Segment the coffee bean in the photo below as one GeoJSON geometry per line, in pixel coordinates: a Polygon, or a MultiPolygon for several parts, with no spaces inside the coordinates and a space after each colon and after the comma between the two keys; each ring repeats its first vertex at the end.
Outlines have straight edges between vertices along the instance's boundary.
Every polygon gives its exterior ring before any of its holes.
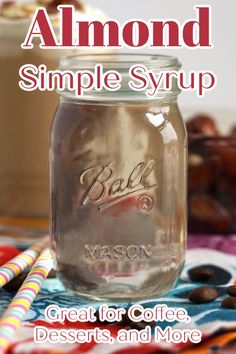
{"type": "Polygon", "coordinates": [[[131,319],[129,317],[127,311],[128,313],[128,309],[126,309],[126,313],[122,315],[122,323],[125,325],[129,325],[131,321],[131,319]]]}
{"type": "MultiPolygon", "coordinates": [[[[130,329],[134,329],[141,330],[146,328],[146,326],[149,326],[154,327],[156,323],[155,322],[155,321],[148,322],[146,321],[141,321],[135,322],[137,321],[132,321],[126,312],[122,317],[123,323],[123,324],[128,326],[130,329]]],[[[137,309],[137,310],[134,311],[135,318],[141,315],[141,311],[137,309]]]]}
{"type": "MultiPolygon", "coordinates": [[[[144,321],[137,321],[139,322],[132,321],[128,315],[128,309],[126,309],[126,313],[122,315],[122,322],[113,322],[113,324],[124,324],[122,325],[129,327],[127,328],[141,330],[147,327],[148,325],[152,327],[156,325],[155,321],[148,322],[144,321]]],[[[100,321],[99,315],[99,311],[97,311],[96,310],[95,315],[97,319],[100,323],[105,325],[112,324],[112,322],[106,321],[100,321]]],[[[139,310],[135,310],[134,312],[135,316],[137,316],[141,315],[141,312],[139,310]]],[[[116,309],[119,307],[113,306],[109,306],[109,308],[113,308],[116,309]]]]}
{"type": "MultiPolygon", "coordinates": [[[[98,310],[94,313],[96,314],[94,314],[97,319],[97,321],[101,323],[102,324],[107,325],[112,324],[112,322],[105,320],[106,321],[101,321],[99,315],[99,310],[98,310]]],[[[118,309],[118,307],[116,306],[109,306],[110,309],[118,309]]],[[[117,323],[115,320],[113,323],[117,323]]]]}
{"type": "Polygon", "coordinates": [[[17,277],[12,280],[7,284],[3,287],[3,288],[9,292],[13,293],[18,291],[21,286],[26,278],[27,277],[27,273],[24,273],[17,276],[17,277]]]}
{"type": "Polygon", "coordinates": [[[53,268],[49,273],[47,278],[49,279],[54,278],[56,278],[56,272],[53,268]]]}
{"type": "MultiPolygon", "coordinates": [[[[137,321],[139,322],[133,321],[131,320],[127,313],[128,312],[128,308],[126,312],[123,316],[122,314],[122,321],[123,325],[125,325],[129,327],[129,329],[134,329],[141,330],[146,328],[146,326],[149,326],[154,327],[156,323],[155,322],[155,321],[148,322],[144,321],[137,321]]],[[[141,313],[138,309],[134,311],[135,318],[136,317],[137,317],[142,314],[141,313]]]]}
{"type": "Polygon", "coordinates": [[[154,327],[156,323],[155,322],[155,321],[148,322],[144,321],[139,321],[137,322],[130,320],[129,321],[127,324],[128,325],[130,329],[134,329],[141,330],[146,328],[147,326],[154,327]]]}
{"type": "Polygon", "coordinates": [[[236,309],[236,297],[230,296],[228,297],[227,297],[223,300],[221,305],[223,308],[232,309],[236,309]]]}
{"type": "Polygon", "coordinates": [[[206,282],[210,280],[214,275],[214,270],[210,268],[202,266],[198,266],[200,267],[196,267],[189,270],[188,273],[190,280],[194,282],[206,282]]]}
{"type": "Polygon", "coordinates": [[[230,286],[227,290],[228,294],[232,297],[236,297],[236,286],[230,286]]]}
{"type": "Polygon", "coordinates": [[[149,324],[150,326],[150,324],[144,321],[141,321],[137,322],[131,321],[129,325],[130,327],[130,329],[134,329],[141,330],[145,329],[149,324]]]}
{"type": "Polygon", "coordinates": [[[133,312],[135,317],[137,317],[141,315],[143,313],[139,310],[137,309],[133,312]]]}
{"type": "Polygon", "coordinates": [[[218,292],[213,288],[206,286],[202,286],[204,287],[200,287],[193,290],[189,293],[189,297],[188,297],[191,302],[199,304],[204,303],[210,302],[215,300],[218,296],[218,292]]]}
{"type": "Polygon", "coordinates": [[[99,310],[96,310],[95,314],[94,315],[96,318],[98,322],[99,320],[99,310]]]}

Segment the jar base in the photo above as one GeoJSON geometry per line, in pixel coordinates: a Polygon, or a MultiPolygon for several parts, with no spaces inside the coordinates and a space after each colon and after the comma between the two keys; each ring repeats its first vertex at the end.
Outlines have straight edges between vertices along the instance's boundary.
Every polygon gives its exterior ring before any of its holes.
{"type": "Polygon", "coordinates": [[[85,279],[82,275],[82,271],[78,272],[70,268],[70,273],[66,272],[61,272],[55,269],[57,273],[58,278],[66,289],[83,298],[94,301],[116,301],[120,302],[135,301],[140,301],[148,299],[152,299],[160,297],[165,294],[174,287],[175,284],[178,279],[183,268],[184,261],[176,268],[172,268],[167,271],[159,270],[161,269],[149,273],[145,272],[138,273],[136,278],[130,277],[126,279],[122,278],[113,279],[111,283],[106,283],[105,279],[99,278],[100,282],[96,282],[97,278],[92,278],[92,273],[85,279]]]}
{"type": "Polygon", "coordinates": [[[97,295],[83,292],[74,290],[73,288],[66,286],[66,289],[71,292],[75,295],[89,301],[108,302],[133,302],[146,300],[151,299],[155,299],[162,296],[172,289],[172,286],[169,286],[169,287],[158,292],[153,293],[144,295],[144,293],[137,294],[137,293],[131,295],[117,294],[112,295],[114,294],[109,295],[105,294],[104,295],[100,294],[97,295]]]}

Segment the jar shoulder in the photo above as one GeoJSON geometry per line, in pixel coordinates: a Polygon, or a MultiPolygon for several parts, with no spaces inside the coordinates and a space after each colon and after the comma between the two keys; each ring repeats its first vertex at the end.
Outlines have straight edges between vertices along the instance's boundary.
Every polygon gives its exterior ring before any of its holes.
{"type": "Polygon", "coordinates": [[[165,105],[160,105],[154,102],[129,104],[125,103],[115,104],[103,104],[86,102],[80,103],[61,102],[56,111],[51,128],[51,137],[62,139],[70,136],[72,139],[76,135],[78,139],[86,140],[86,138],[93,139],[99,136],[107,138],[111,135],[130,135],[130,139],[138,136],[141,138],[144,134],[162,138],[166,141],[165,137],[172,139],[185,139],[186,135],[185,125],[177,104],[165,105]]]}

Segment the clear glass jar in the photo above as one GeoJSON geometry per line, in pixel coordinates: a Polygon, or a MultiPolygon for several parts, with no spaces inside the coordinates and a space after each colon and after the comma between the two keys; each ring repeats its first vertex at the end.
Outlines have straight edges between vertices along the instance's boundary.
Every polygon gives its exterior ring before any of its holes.
{"type": "Polygon", "coordinates": [[[172,91],[160,90],[158,96],[150,100],[144,92],[134,92],[127,88],[127,72],[132,65],[140,63],[156,71],[168,69],[177,69],[181,66],[176,58],[167,56],[131,55],[132,54],[69,57],[61,61],[61,69],[78,70],[85,67],[91,69],[98,63],[102,63],[105,69],[112,68],[121,71],[125,85],[118,92],[88,92],[82,99],[67,91],[62,93],[60,103],[53,122],[51,132],[50,164],[51,186],[51,237],[56,269],[60,278],[66,287],[84,297],[101,300],[133,300],[157,296],[168,291],[178,278],[184,263],[186,227],[186,130],[177,105],[177,98],[179,91],[174,82],[172,91]]]}

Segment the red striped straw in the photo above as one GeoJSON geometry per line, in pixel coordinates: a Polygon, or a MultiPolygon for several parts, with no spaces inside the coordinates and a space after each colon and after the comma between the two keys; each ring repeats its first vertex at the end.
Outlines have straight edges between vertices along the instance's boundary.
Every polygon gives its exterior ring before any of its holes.
{"type": "Polygon", "coordinates": [[[51,269],[52,265],[51,253],[49,249],[45,249],[38,258],[35,263],[21,287],[15,296],[0,320],[0,354],[4,354],[10,345],[13,341],[15,335],[31,305],[41,288],[43,281],[47,278],[48,274],[51,269]]]}
{"type": "Polygon", "coordinates": [[[44,240],[39,243],[38,244],[31,247],[0,267],[0,288],[7,284],[9,282],[28,268],[30,268],[37,258],[40,253],[45,247],[45,240],[44,240]]]}

